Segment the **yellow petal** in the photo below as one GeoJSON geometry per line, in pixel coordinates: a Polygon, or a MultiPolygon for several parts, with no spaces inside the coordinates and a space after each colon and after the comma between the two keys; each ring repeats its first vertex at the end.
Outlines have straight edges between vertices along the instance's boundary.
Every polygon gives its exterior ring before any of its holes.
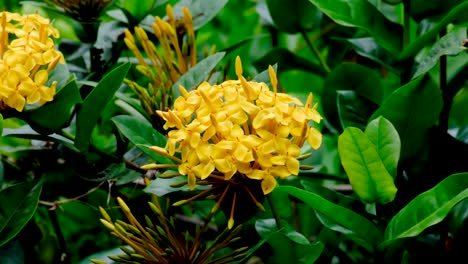
{"type": "Polygon", "coordinates": [[[205,179],[214,171],[215,167],[213,162],[210,162],[206,163],[202,163],[193,167],[192,169],[196,176],[203,180],[205,179]]]}
{"type": "Polygon", "coordinates": [[[269,194],[275,188],[277,184],[276,179],[272,176],[268,174],[261,183],[262,190],[264,194],[265,195],[269,194]]]}
{"type": "Polygon", "coordinates": [[[247,177],[251,179],[260,180],[264,179],[268,175],[266,171],[264,170],[252,170],[250,173],[246,174],[247,177]]]}
{"type": "Polygon", "coordinates": [[[322,142],[322,136],[321,132],[314,128],[315,127],[310,127],[308,133],[307,141],[312,148],[317,149],[319,148],[322,142]]]}
{"type": "Polygon", "coordinates": [[[286,162],[286,166],[290,174],[298,175],[299,171],[299,161],[297,159],[293,158],[288,158],[286,162]]]}

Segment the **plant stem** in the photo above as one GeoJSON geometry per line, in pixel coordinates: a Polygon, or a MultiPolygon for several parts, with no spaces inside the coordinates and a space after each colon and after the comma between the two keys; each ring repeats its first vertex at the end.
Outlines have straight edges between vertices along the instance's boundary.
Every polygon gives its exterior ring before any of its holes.
{"type": "Polygon", "coordinates": [[[301,33],[307,44],[312,51],[315,55],[319,61],[324,70],[329,73],[331,71],[323,57],[321,55],[319,51],[312,42],[311,42],[306,33],[303,29],[301,32],[301,33]]]}
{"type": "Polygon", "coordinates": [[[70,263],[70,257],[68,252],[66,243],[57,218],[57,211],[55,210],[49,210],[49,216],[51,220],[54,230],[55,233],[57,237],[58,243],[58,247],[60,254],[59,263],[70,263]]]}
{"type": "Polygon", "coordinates": [[[404,11],[403,17],[404,15],[404,26],[403,30],[402,46],[404,50],[408,45],[410,41],[410,1],[408,0],[403,0],[404,9],[403,13],[404,11]]]}
{"type": "Polygon", "coordinates": [[[282,229],[282,225],[278,214],[273,202],[271,198],[271,194],[269,194],[266,196],[272,212],[274,218],[277,226],[278,230],[280,230],[282,229]]]}

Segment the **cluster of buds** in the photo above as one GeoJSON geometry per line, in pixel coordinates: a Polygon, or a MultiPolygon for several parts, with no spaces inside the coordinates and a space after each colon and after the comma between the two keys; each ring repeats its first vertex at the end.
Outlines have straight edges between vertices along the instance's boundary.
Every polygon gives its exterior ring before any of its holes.
{"type": "Polygon", "coordinates": [[[166,22],[159,17],[155,17],[155,21],[152,26],[155,35],[160,45],[161,50],[157,49],[155,44],[149,39],[147,34],[143,28],[139,27],[134,28],[136,39],[129,30],[125,30],[125,42],[140,64],[135,68],[149,79],[148,87],[146,88],[131,80],[126,79],[126,83],[136,92],[146,112],[159,119],[155,114],[155,110],[166,110],[171,103],[171,87],[189,68],[194,66],[197,62],[195,39],[192,17],[187,7],[183,8],[183,19],[176,19],[172,7],[168,4],[166,8],[168,18],[166,22]],[[148,62],[138,48],[137,41],[139,41],[147,57],[148,62]],[[187,38],[183,37],[186,32],[187,38]]]}
{"type": "Polygon", "coordinates": [[[54,3],[64,9],[65,12],[71,17],[81,22],[85,22],[89,23],[98,21],[100,14],[113,0],[52,0],[54,3]]]}
{"type": "MultiPolygon", "coordinates": [[[[256,198],[255,191],[251,189],[251,182],[259,182],[264,196],[270,193],[277,185],[276,179],[298,174],[301,168],[306,169],[311,166],[301,166],[299,161],[311,154],[301,154],[301,148],[306,141],[315,150],[321,145],[322,135],[312,124],[320,122],[322,118],[316,109],[317,105],[312,105],[313,96],[311,92],[305,106],[296,98],[284,93],[277,92],[277,81],[276,74],[270,65],[269,70],[273,91],[270,91],[266,84],[246,80],[242,75],[241,59],[236,58],[236,72],[238,80],[225,81],[219,85],[211,85],[205,82],[196,89],[190,92],[179,86],[182,96],[175,101],[173,110],[156,112],[166,121],[164,128],[169,130],[166,148],[154,146],[151,150],[175,160],[176,164],[149,164],[142,167],[146,169],[159,169],[171,167],[177,168],[178,172],[169,175],[186,175],[188,184],[192,190],[198,184],[211,184],[212,188],[202,192],[214,191],[217,201],[213,210],[217,209],[226,197],[233,198],[228,226],[233,227],[234,210],[237,197],[249,196],[257,206],[262,208],[256,198]],[[248,195],[237,195],[237,190],[241,190],[248,195]],[[234,194],[226,196],[231,190],[234,194]]],[[[175,204],[182,204],[190,200],[181,201],[175,204]]]]}
{"type": "MultiPolygon", "coordinates": [[[[232,230],[225,230],[216,237],[213,243],[207,244],[204,239],[203,235],[207,232],[208,224],[197,225],[194,237],[188,231],[184,232],[178,232],[173,218],[167,218],[164,213],[157,198],[154,194],[149,205],[155,217],[145,216],[145,224],[140,222],[132,213],[130,209],[121,198],[116,198],[128,222],[118,220],[115,224],[104,209],[100,208],[101,213],[104,218],[100,220],[113,234],[119,238],[131,248],[121,247],[125,254],[108,257],[117,263],[168,263],[212,264],[231,263],[245,256],[248,248],[246,247],[241,247],[237,249],[226,249],[239,239],[238,235],[241,229],[241,225],[232,230]]],[[[95,264],[108,263],[100,260],[92,260],[95,264]]]]}
{"type": "Polygon", "coordinates": [[[49,86],[46,85],[50,71],[54,69],[58,62],[64,63],[63,56],[55,47],[53,38],[59,37],[59,33],[55,28],[51,26],[49,20],[38,15],[39,14],[23,15],[3,11],[0,15],[0,109],[13,108],[21,112],[27,104],[43,103],[52,101],[56,91],[56,81],[49,86]]]}

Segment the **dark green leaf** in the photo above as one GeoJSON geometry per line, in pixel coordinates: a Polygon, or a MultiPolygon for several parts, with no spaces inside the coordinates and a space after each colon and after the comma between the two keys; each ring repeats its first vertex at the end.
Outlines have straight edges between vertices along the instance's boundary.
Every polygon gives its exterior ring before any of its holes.
{"type": "Polygon", "coordinates": [[[363,243],[367,243],[370,248],[376,247],[378,243],[380,243],[382,239],[382,235],[375,225],[373,223],[362,216],[350,210],[332,203],[316,194],[302,190],[298,188],[287,186],[280,186],[273,191],[284,192],[302,201],[313,208],[318,212],[324,215],[337,224],[345,228],[354,232],[356,238],[360,239],[363,243]]]}
{"type": "Polygon", "coordinates": [[[367,124],[367,122],[370,117],[379,106],[368,99],[362,96],[358,95],[356,91],[348,90],[338,90],[337,93],[337,98],[338,112],[341,125],[342,129],[345,129],[347,127],[356,127],[362,129],[364,129],[367,124]]]}
{"type": "MultiPolygon", "coordinates": [[[[179,177],[167,178],[157,178],[150,183],[143,191],[147,193],[155,194],[158,196],[163,196],[169,193],[180,191],[189,191],[190,189],[188,185],[187,184],[181,187],[174,187],[170,186],[173,184],[177,184],[183,182],[187,182],[187,180],[186,176],[177,176],[179,177]]],[[[205,186],[197,186],[196,185],[195,190],[202,191],[200,190],[205,190],[208,188],[205,186]]]]}
{"type": "Polygon", "coordinates": [[[127,63],[116,68],[105,75],[98,84],[85,99],[79,112],[78,112],[76,124],[76,132],[75,145],[79,150],[84,151],[88,149],[93,128],[94,128],[102,112],[111,100],[115,93],[120,87],[131,65],[127,63]]]}
{"type": "Polygon", "coordinates": [[[428,76],[416,79],[394,91],[383,103],[381,107],[375,112],[371,119],[374,119],[381,115],[390,121],[397,130],[401,140],[402,147],[401,154],[401,158],[405,159],[410,157],[418,151],[424,142],[424,135],[428,128],[437,122],[443,104],[441,94],[438,88],[432,82],[428,76]]]}
{"type": "MultiPolygon", "coordinates": [[[[378,73],[364,66],[356,64],[350,64],[346,63],[340,65],[334,69],[332,71],[327,77],[323,85],[323,94],[321,98],[321,104],[324,113],[330,123],[336,128],[341,127],[339,120],[337,102],[337,90],[347,90],[356,91],[358,96],[362,96],[375,104],[380,105],[383,97],[383,90],[380,78],[378,73]]],[[[370,111],[375,106],[368,106],[370,111]]]]}
{"type": "Polygon", "coordinates": [[[3,122],[4,118],[3,120],[3,116],[4,115],[0,114],[0,138],[3,134],[3,122]]]}
{"type": "Polygon", "coordinates": [[[187,7],[191,13],[193,20],[194,29],[197,30],[210,21],[221,11],[226,4],[227,4],[228,0],[180,0],[174,7],[174,14],[181,16],[183,6],[187,6],[187,7]]]}
{"type": "Polygon", "coordinates": [[[183,86],[188,92],[194,89],[201,83],[207,79],[212,71],[225,55],[225,52],[218,52],[208,57],[197,63],[194,67],[189,69],[172,87],[174,98],[180,97],[179,85],[183,86]]]}
{"type": "Polygon", "coordinates": [[[293,34],[309,30],[320,21],[321,17],[321,12],[313,5],[307,0],[292,0],[287,3],[283,1],[279,0],[268,0],[266,1],[270,15],[278,29],[285,32],[293,34]]]}
{"type": "Polygon", "coordinates": [[[407,48],[402,51],[399,57],[399,60],[404,60],[416,55],[419,52],[428,44],[433,42],[434,38],[443,30],[445,29],[448,24],[452,22],[458,18],[466,18],[468,15],[468,2],[465,1],[449,11],[444,17],[444,18],[428,31],[409,44],[407,48]]]}
{"type": "Polygon", "coordinates": [[[398,161],[399,161],[401,146],[401,142],[398,133],[392,124],[385,118],[380,116],[376,119],[370,122],[366,128],[365,133],[369,140],[374,144],[381,159],[385,167],[391,176],[394,178],[396,177],[398,161]]]}
{"type": "Polygon", "coordinates": [[[419,195],[392,218],[386,229],[384,237],[385,241],[378,247],[385,247],[393,243],[397,240],[402,238],[413,237],[418,235],[427,228],[442,221],[454,206],[464,199],[468,198],[468,173],[462,173],[458,174],[454,174],[442,181],[433,188],[419,195]]]}
{"type": "MultiPolygon", "coordinates": [[[[459,4],[464,2],[466,0],[410,0],[410,6],[409,10],[411,15],[418,23],[421,20],[430,16],[434,16],[441,15],[446,13],[455,7],[459,4]]],[[[464,17],[459,17],[462,19],[464,17]]]]}
{"type": "Polygon", "coordinates": [[[338,151],[344,168],[348,176],[354,192],[364,201],[368,203],[388,203],[394,199],[397,191],[392,177],[386,169],[382,161],[376,148],[369,139],[360,129],[352,127],[347,127],[339,137],[338,144],[338,151]]]}
{"type": "Polygon", "coordinates": [[[273,65],[277,63],[279,71],[284,71],[292,69],[299,69],[312,72],[320,76],[326,76],[327,72],[321,66],[295,54],[284,48],[275,48],[258,60],[254,62],[254,66],[259,70],[267,69],[269,65],[273,65]]]}
{"type": "Polygon", "coordinates": [[[393,54],[398,54],[401,49],[401,38],[403,31],[401,26],[388,20],[371,4],[366,0],[340,1],[332,1],[308,0],[318,7],[321,11],[327,15],[337,23],[344,26],[355,27],[362,29],[368,32],[377,42],[381,46],[393,54]]]}
{"type": "Polygon", "coordinates": [[[354,48],[357,53],[362,56],[370,59],[383,65],[387,67],[393,71],[397,71],[394,61],[396,59],[390,53],[378,45],[374,38],[370,37],[366,37],[362,38],[350,38],[345,40],[350,43],[354,48]]]}
{"type": "Polygon", "coordinates": [[[75,80],[71,80],[55,95],[54,100],[33,111],[25,113],[26,118],[29,124],[39,132],[53,133],[55,131],[65,127],[70,120],[73,109],[75,105],[82,102],[82,100],[75,80]]]}
{"type": "Polygon", "coordinates": [[[148,121],[135,118],[131,116],[123,115],[112,117],[112,120],[115,124],[120,132],[127,138],[136,146],[156,161],[163,164],[168,164],[173,162],[166,157],[159,155],[152,151],[147,147],[151,146],[155,146],[164,147],[166,143],[166,137],[154,129],[148,121]]]}
{"type": "Polygon", "coordinates": [[[32,181],[26,182],[14,185],[0,191],[0,247],[18,234],[31,218],[36,210],[42,188],[42,182],[32,181]]]}
{"type": "Polygon", "coordinates": [[[133,0],[122,0],[118,1],[119,6],[120,6],[126,10],[138,21],[142,20],[148,13],[149,10],[154,6],[155,2],[155,0],[147,0],[143,1],[133,0]]]}
{"type": "Polygon", "coordinates": [[[24,264],[25,262],[24,250],[19,240],[15,239],[9,242],[2,247],[0,247],[0,259],[2,264],[24,264]]]}
{"type": "Polygon", "coordinates": [[[434,44],[428,53],[422,58],[420,63],[418,64],[412,77],[413,79],[428,71],[436,65],[440,57],[444,55],[456,55],[468,49],[462,45],[464,44],[461,42],[467,38],[467,28],[463,27],[453,32],[451,32],[444,36],[434,44]]]}

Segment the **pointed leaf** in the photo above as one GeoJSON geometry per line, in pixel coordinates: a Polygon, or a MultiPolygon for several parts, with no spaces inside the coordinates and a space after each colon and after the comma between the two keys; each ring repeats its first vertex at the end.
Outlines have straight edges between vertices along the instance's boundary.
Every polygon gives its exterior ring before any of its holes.
{"type": "Polygon", "coordinates": [[[344,130],[347,127],[356,127],[362,129],[364,129],[367,124],[367,122],[370,117],[379,106],[363,96],[360,96],[356,91],[348,90],[338,90],[337,93],[337,100],[338,112],[341,126],[344,130]]]}
{"type": "Polygon", "coordinates": [[[266,0],[267,6],[272,19],[280,31],[282,31],[293,34],[312,29],[314,25],[318,23],[321,17],[321,12],[313,5],[307,0],[290,0],[287,4],[281,0],[266,0]]]}
{"type": "Polygon", "coordinates": [[[385,18],[369,1],[365,0],[335,1],[309,0],[311,2],[315,5],[324,13],[337,23],[344,26],[355,27],[365,30],[384,48],[393,54],[397,54],[401,49],[401,38],[403,29],[400,25],[393,23],[385,18]]]}
{"type": "Polygon", "coordinates": [[[451,175],[431,189],[419,195],[393,217],[385,230],[384,241],[379,247],[385,247],[402,238],[413,237],[418,235],[427,228],[440,222],[445,218],[452,208],[460,202],[468,197],[468,173],[461,173],[451,175]]]}
{"type": "Polygon", "coordinates": [[[398,133],[390,121],[381,116],[376,119],[369,123],[370,124],[366,127],[365,134],[369,139],[376,147],[378,153],[385,167],[391,176],[395,178],[397,171],[398,159],[399,161],[401,146],[401,142],[398,133]]]}
{"type": "Polygon", "coordinates": [[[393,200],[397,191],[392,177],[386,169],[378,153],[376,148],[364,133],[357,128],[349,127],[339,136],[338,145],[338,149],[342,164],[348,176],[354,192],[365,202],[372,203],[376,202],[385,204],[393,200]]]}
{"type": "Polygon", "coordinates": [[[131,116],[123,115],[119,115],[121,116],[116,116],[111,119],[117,127],[120,132],[127,138],[136,146],[159,163],[164,164],[168,164],[173,163],[169,158],[159,155],[152,151],[147,147],[151,146],[155,146],[164,147],[166,143],[166,137],[154,129],[151,125],[147,120],[142,120],[131,116]]]}
{"type": "Polygon", "coordinates": [[[227,4],[228,0],[180,0],[174,7],[174,12],[176,16],[178,15],[182,18],[182,10],[183,6],[187,6],[191,13],[193,20],[194,30],[197,30],[210,21],[221,11],[226,4],[227,4]]]}
{"type": "Polygon", "coordinates": [[[197,86],[208,78],[210,73],[222,59],[226,52],[218,52],[208,57],[197,63],[194,67],[189,69],[172,87],[173,94],[175,95],[174,98],[177,98],[180,94],[179,89],[179,85],[183,86],[187,91],[194,90],[197,86]]]}
{"type": "Polygon", "coordinates": [[[453,32],[451,32],[444,36],[434,44],[428,53],[422,58],[421,62],[417,66],[412,78],[413,79],[428,71],[434,67],[437,63],[440,57],[444,55],[456,55],[462,52],[467,50],[467,48],[463,46],[463,40],[467,39],[467,30],[465,26],[453,32]]]}
{"type": "Polygon", "coordinates": [[[374,113],[371,120],[381,115],[390,121],[397,130],[401,140],[401,158],[406,159],[416,154],[424,143],[424,136],[427,129],[436,123],[443,105],[441,93],[437,86],[433,84],[432,80],[427,75],[423,78],[418,78],[394,91],[383,103],[379,109],[374,113]]]}
{"type": "Polygon", "coordinates": [[[26,182],[14,185],[0,191],[0,247],[18,234],[31,218],[36,211],[42,187],[42,182],[32,181],[26,182]]]}
{"type": "Polygon", "coordinates": [[[279,186],[273,191],[278,192],[284,192],[302,201],[320,213],[326,216],[331,221],[332,221],[348,230],[351,230],[354,234],[362,243],[366,243],[370,248],[374,248],[382,239],[382,235],[378,229],[373,223],[362,216],[350,210],[332,203],[318,195],[295,187],[287,186],[279,186]]]}
{"type": "Polygon", "coordinates": [[[88,149],[93,128],[97,123],[102,111],[104,110],[106,106],[111,100],[115,93],[120,87],[130,67],[130,63],[126,63],[116,68],[105,75],[98,84],[85,99],[80,110],[77,115],[76,126],[76,132],[75,145],[79,150],[84,151],[88,149]]]}

